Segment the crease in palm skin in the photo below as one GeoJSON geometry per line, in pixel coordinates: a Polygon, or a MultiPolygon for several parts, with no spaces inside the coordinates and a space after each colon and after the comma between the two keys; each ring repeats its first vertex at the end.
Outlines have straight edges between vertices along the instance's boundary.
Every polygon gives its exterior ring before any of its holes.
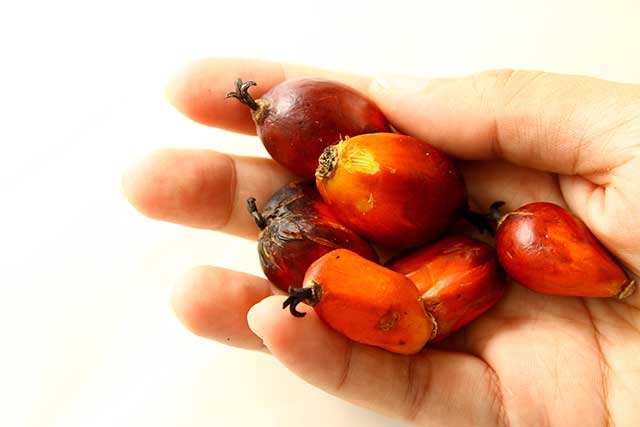
{"type": "MultiPolygon", "coordinates": [[[[263,278],[212,266],[194,266],[176,286],[171,300],[178,319],[193,333],[237,347],[268,352],[302,379],[338,397],[380,413],[421,425],[515,425],[638,425],[640,377],[640,294],[624,299],[563,297],[539,294],[511,281],[498,304],[463,330],[411,357],[352,342],[326,326],[311,309],[303,319],[296,319],[281,308],[286,295],[263,278]]],[[[471,205],[482,210],[496,200],[505,200],[505,212],[534,201],[549,201],[566,208],[578,216],[634,279],[640,270],[640,86],[584,77],[525,71],[498,70],[457,78],[426,80],[378,79],[296,65],[241,58],[208,58],[187,65],[167,84],[166,95],[178,112],[201,124],[251,135],[256,129],[246,107],[225,97],[237,77],[259,83],[251,91],[256,98],[281,81],[301,76],[318,76],[340,81],[364,94],[379,107],[396,130],[428,142],[455,159],[464,178],[471,205]]],[[[247,194],[264,201],[294,176],[271,160],[216,153],[214,140],[210,150],[192,150],[185,147],[160,150],[131,166],[123,175],[123,187],[130,202],[148,217],[255,240],[258,231],[246,209],[247,194]]]]}

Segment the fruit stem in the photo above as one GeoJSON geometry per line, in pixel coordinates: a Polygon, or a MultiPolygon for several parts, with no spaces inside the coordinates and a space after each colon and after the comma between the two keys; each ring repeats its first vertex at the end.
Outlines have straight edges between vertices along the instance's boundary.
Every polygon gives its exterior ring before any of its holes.
{"type": "Polygon", "coordinates": [[[248,81],[243,83],[241,79],[239,78],[235,81],[236,91],[230,92],[226,94],[225,98],[234,98],[238,99],[241,103],[248,106],[251,110],[256,111],[260,108],[259,104],[255,101],[249,93],[248,90],[251,86],[256,86],[257,84],[252,81],[248,81]]]}
{"type": "Polygon", "coordinates": [[[491,220],[498,221],[502,218],[503,214],[500,212],[499,208],[500,208],[505,205],[505,201],[497,201],[493,203],[492,203],[489,209],[489,213],[487,214],[486,214],[491,220]]]}
{"type": "Polygon", "coordinates": [[[294,317],[303,317],[307,314],[297,310],[297,305],[303,302],[313,307],[319,303],[322,296],[322,289],[319,283],[315,282],[314,280],[310,280],[310,283],[301,288],[297,288],[290,286],[288,290],[290,296],[284,301],[282,308],[284,309],[288,307],[291,313],[294,317]]]}
{"type": "Polygon", "coordinates": [[[267,222],[260,212],[258,210],[256,204],[256,199],[253,197],[249,197],[247,200],[247,208],[252,217],[253,217],[254,221],[261,231],[267,226],[267,222]]]}
{"type": "Polygon", "coordinates": [[[463,214],[465,220],[476,227],[482,234],[485,230],[493,237],[495,232],[493,225],[502,219],[502,214],[499,209],[506,203],[502,201],[497,201],[492,203],[489,209],[489,212],[485,214],[478,213],[466,208],[463,214]]]}

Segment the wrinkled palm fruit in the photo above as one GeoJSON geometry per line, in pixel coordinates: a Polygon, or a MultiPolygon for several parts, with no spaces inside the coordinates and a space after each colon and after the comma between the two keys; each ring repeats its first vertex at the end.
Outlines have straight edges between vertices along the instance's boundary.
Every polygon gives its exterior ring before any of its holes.
{"type": "Polygon", "coordinates": [[[286,291],[290,286],[301,287],[304,275],[307,269],[316,259],[337,248],[348,248],[375,262],[379,259],[374,250],[368,243],[344,226],[324,203],[320,197],[312,182],[293,182],[286,185],[276,192],[266,204],[261,215],[257,210],[254,199],[249,199],[249,209],[261,230],[258,240],[258,251],[262,269],[269,280],[281,289],[286,291]]]}

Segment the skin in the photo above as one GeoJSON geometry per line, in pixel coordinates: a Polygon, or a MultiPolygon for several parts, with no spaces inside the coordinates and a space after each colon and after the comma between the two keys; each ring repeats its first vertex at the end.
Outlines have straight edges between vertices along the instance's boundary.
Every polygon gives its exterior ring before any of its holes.
{"type": "MultiPolygon", "coordinates": [[[[640,357],[640,291],[625,300],[558,297],[537,294],[512,282],[500,303],[484,316],[436,347],[409,358],[352,342],[325,327],[312,310],[301,320],[280,309],[284,296],[276,295],[268,281],[239,272],[204,266],[190,271],[176,288],[172,301],[178,318],[194,333],[240,347],[267,351],[303,379],[339,397],[382,413],[411,421],[417,425],[496,426],[640,425],[640,357]]],[[[640,86],[614,83],[585,77],[507,70],[487,72],[457,79],[433,80],[403,88],[385,81],[303,67],[243,59],[213,58],[189,64],[167,87],[168,98],[181,113],[203,124],[249,134],[255,130],[246,107],[223,98],[237,76],[258,81],[256,96],[283,79],[303,75],[318,75],[343,81],[371,97],[398,130],[425,140],[459,159],[473,205],[485,209],[493,200],[506,200],[508,210],[533,201],[551,201],[571,209],[637,279],[640,266],[640,86]]],[[[153,218],[254,238],[257,229],[245,211],[244,200],[248,194],[264,200],[291,177],[271,161],[238,157],[209,151],[163,150],[132,166],[123,177],[123,189],[134,207],[153,218]]]]}

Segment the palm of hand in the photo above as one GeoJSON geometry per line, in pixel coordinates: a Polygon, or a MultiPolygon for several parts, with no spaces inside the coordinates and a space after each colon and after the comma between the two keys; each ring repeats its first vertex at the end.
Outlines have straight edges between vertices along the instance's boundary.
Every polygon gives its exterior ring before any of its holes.
{"type": "Polygon", "coordinates": [[[558,297],[537,294],[513,284],[498,306],[470,326],[458,337],[452,338],[457,349],[470,352],[484,360],[495,372],[497,382],[496,395],[488,398],[495,399],[513,425],[608,425],[615,419],[625,419],[625,414],[632,414],[636,398],[627,387],[629,383],[637,384],[640,379],[637,374],[630,373],[634,365],[628,352],[629,348],[640,345],[639,335],[637,309],[617,301],[558,297]]]}
{"type": "MultiPolygon", "coordinates": [[[[434,403],[426,395],[433,392],[432,388],[443,387],[433,374],[451,353],[444,354],[435,361],[422,355],[415,356],[410,371],[417,374],[418,382],[426,377],[432,380],[418,385],[410,378],[406,379],[409,405],[402,415],[419,425],[431,425],[436,419],[447,420],[457,426],[453,413],[478,407],[473,425],[599,425],[606,425],[632,418],[637,399],[630,384],[640,384],[640,374],[631,349],[640,346],[640,311],[635,304],[637,295],[629,301],[610,299],[557,297],[537,293],[511,282],[505,296],[493,309],[435,348],[479,359],[484,363],[468,372],[466,377],[456,379],[457,373],[441,379],[448,390],[436,393],[440,398],[451,392],[456,394],[440,404],[448,407],[440,419],[434,413],[434,403]]],[[[530,201],[544,199],[566,206],[561,188],[555,176],[498,162],[470,162],[462,165],[467,182],[479,182],[485,185],[484,190],[472,192],[479,204],[488,205],[490,200],[495,200],[496,187],[510,190],[511,209],[530,201]],[[533,182],[539,185],[521,187],[519,182],[533,182]]],[[[564,191],[584,191],[584,187],[573,188],[569,183],[564,191]]],[[[374,378],[378,373],[373,370],[367,374],[374,378]]]]}
{"type": "MultiPolygon", "coordinates": [[[[496,391],[492,398],[502,414],[498,421],[515,425],[608,425],[617,420],[633,419],[633,409],[638,401],[629,384],[640,384],[638,362],[634,359],[632,349],[640,347],[640,311],[637,306],[637,294],[628,301],[609,299],[556,297],[533,292],[515,283],[511,283],[505,296],[496,307],[452,338],[446,348],[470,353],[484,360],[495,373],[496,391]]],[[[489,183],[489,195],[477,186],[475,194],[485,204],[498,194],[496,188],[508,189],[512,202],[511,208],[536,200],[550,200],[566,207],[565,197],[572,200],[588,200],[597,187],[584,185],[585,177],[558,178],[554,175],[512,166],[500,162],[488,165],[483,162],[471,162],[464,173],[473,182],[489,183]],[[520,182],[536,183],[522,188],[520,182]]],[[[633,233],[620,232],[608,237],[619,242],[633,237],[633,233]]],[[[607,206],[611,213],[618,211],[621,206],[607,206]]]]}

